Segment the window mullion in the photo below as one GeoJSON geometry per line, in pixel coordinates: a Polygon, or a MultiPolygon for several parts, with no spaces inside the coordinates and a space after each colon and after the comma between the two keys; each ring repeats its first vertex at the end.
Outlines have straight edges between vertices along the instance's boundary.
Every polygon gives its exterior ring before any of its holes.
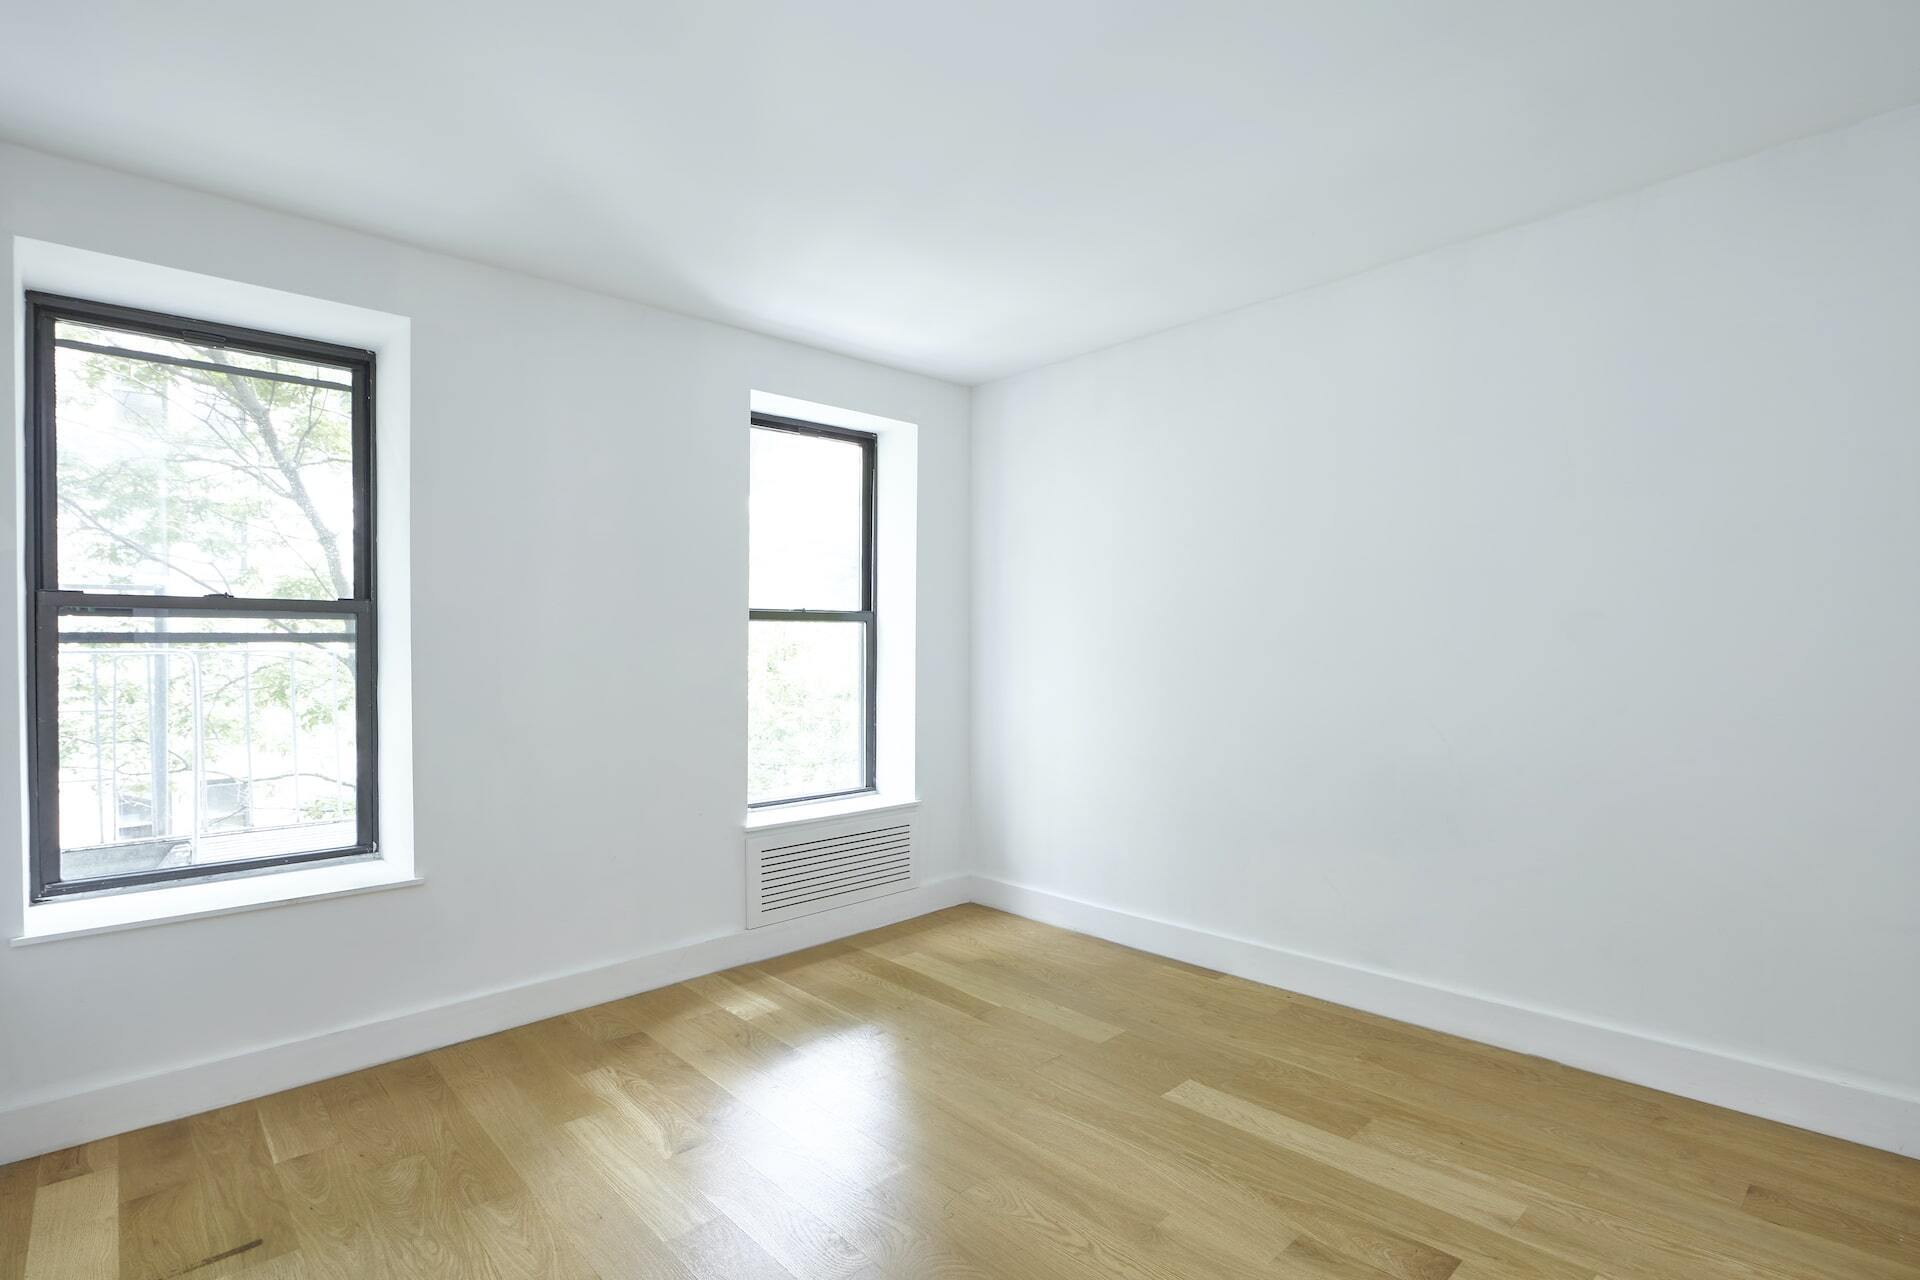
{"type": "Polygon", "coordinates": [[[872,624],[875,613],[871,610],[832,610],[750,609],[750,621],[839,622],[856,622],[872,624]]]}
{"type": "Polygon", "coordinates": [[[331,599],[284,599],[222,596],[176,596],[152,594],[119,594],[65,590],[41,590],[37,594],[43,607],[70,614],[94,612],[159,612],[231,614],[244,613],[283,616],[336,616],[364,614],[372,605],[365,598],[331,599]]]}

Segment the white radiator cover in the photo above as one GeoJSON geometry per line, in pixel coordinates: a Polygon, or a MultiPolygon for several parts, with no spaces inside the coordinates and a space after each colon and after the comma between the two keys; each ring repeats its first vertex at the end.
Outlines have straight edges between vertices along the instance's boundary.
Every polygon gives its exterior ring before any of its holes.
{"type": "Polygon", "coordinates": [[[747,926],[751,928],[916,888],[918,877],[913,845],[914,815],[912,809],[893,809],[794,824],[747,833],[747,926]]]}

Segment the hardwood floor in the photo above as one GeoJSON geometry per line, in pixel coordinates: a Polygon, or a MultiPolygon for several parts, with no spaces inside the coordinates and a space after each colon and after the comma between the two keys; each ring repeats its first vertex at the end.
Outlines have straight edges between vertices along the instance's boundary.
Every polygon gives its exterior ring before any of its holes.
{"type": "Polygon", "coordinates": [[[837,943],[0,1169],[0,1280],[112,1277],[550,1277],[561,1280],[943,1277],[1296,1277],[1306,1280],[1870,1279],[1920,1276],[1920,1163],[1381,1019],[974,907],[963,907],[837,943]]]}

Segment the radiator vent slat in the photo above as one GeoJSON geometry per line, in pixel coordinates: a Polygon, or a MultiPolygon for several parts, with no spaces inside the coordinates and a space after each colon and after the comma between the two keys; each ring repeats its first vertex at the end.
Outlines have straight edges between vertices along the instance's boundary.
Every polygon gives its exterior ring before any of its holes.
{"type": "Polygon", "coordinates": [[[802,854],[771,857],[765,860],[769,868],[812,863],[822,856],[845,856],[910,841],[910,836],[904,833],[897,833],[878,838],[863,840],[857,843],[829,844],[802,854]]]}
{"type": "Polygon", "coordinates": [[[849,891],[877,884],[889,884],[906,877],[908,873],[903,870],[842,885],[822,887],[786,896],[769,903],[769,909],[806,902],[845,897],[849,891]]]}
{"type": "Polygon", "coordinates": [[[828,850],[848,850],[910,838],[911,828],[891,828],[886,830],[863,831],[840,839],[814,841],[804,845],[786,846],[768,850],[765,856],[770,863],[777,863],[808,859],[828,850]]]}
{"type": "Polygon", "coordinates": [[[873,841],[854,846],[828,846],[804,856],[778,860],[768,860],[765,864],[770,874],[780,870],[813,865],[823,857],[846,858],[909,843],[908,836],[896,836],[882,841],[873,841]]]}
{"type": "Polygon", "coordinates": [[[834,892],[861,883],[908,872],[908,865],[903,861],[834,876],[800,881],[768,891],[763,895],[763,902],[770,905],[805,896],[811,896],[824,892],[834,892]]]}
{"type": "Polygon", "coordinates": [[[907,852],[908,845],[901,843],[881,847],[873,851],[842,855],[813,863],[767,871],[765,881],[770,884],[793,878],[813,875],[831,867],[856,866],[907,852]]]}
{"type": "Polygon", "coordinates": [[[912,820],[897,811],[821,821],[765,833],[748,832],[748,923],[750,928],[793,916],[804,915],[912,888],[916,882],[912,820]]]}
{"type": "Polygon", "coordinates": [[[765,851],[769,854],[780,854],[796,848],[813,848],[819,844],[837,844],[854,839],[866,839],[899,831],[912,831],[912,827],[906,823],[900,823],[894,827],[875,827],[870,831],[863,831],[854,837],[822,837],[808,841],[794,841],[787,844],[768,844],[765,851]]]}

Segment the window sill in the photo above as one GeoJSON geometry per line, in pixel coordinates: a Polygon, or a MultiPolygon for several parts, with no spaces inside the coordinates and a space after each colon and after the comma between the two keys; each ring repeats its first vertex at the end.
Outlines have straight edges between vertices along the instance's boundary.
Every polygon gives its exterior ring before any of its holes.
{"type": "Polygon", "coordinates": [[[873,794],[862,794],[830,800],[799,802],[749,811],[744,824],[747,831],[761,831],[856,815],[872,814],[895,810],[909,810],[917,808],[919,801],[915,798],[903,799],[873,794]]]}
{"type": "Polygon", "coordinates": [[[423,883],[410,869],[379,859],[198,883],[38,903],[27,906],[23,929],[10,943],[19,946],[286,905],[292,903],[406,887],[423,883]]]}

